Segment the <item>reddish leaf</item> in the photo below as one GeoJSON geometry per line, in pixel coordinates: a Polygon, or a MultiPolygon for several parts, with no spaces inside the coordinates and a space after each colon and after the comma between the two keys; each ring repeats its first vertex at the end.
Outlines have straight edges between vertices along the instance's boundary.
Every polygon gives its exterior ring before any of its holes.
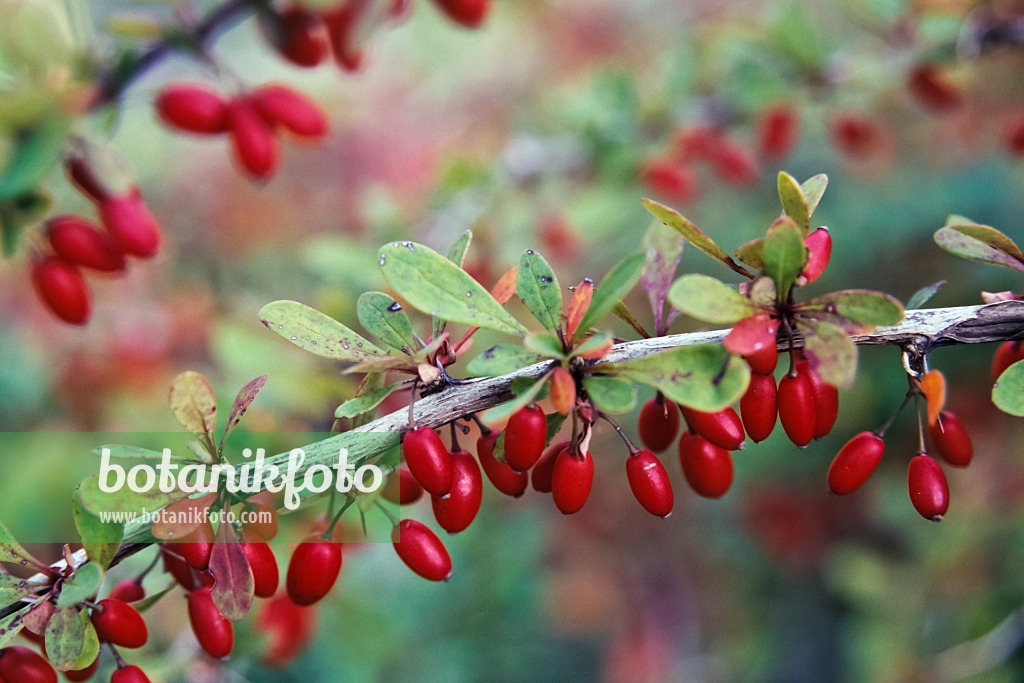
{"type": "Polygon", "coordinates": [[[218,529],[215,543],[210,559],[210,573],[217,579],[211,591],[213,601],[224,617],[232,621],[238,621],[247,615],[253,602],[255,585],[251,567],[230,523],[222,522],[218,529]]]}
{"type": "Polygon", "coordinates": [[[918,382],[918,384],[924,394],[927,401],[928,421],[929,426],[933,426],[936,424],[939,414],[943,409],[946,396],[946,385],[944,376],[939,370],[929,370],[918,382]]]}
{"type": "Polygon", "coordinates": [[[217,494],[213,493],[199,498],[189,498],[177,501],[167,506],[164,510],[169,514],[158,516],[157,521],[153,523],[151,532],[154,537],[161,540],[174,540],[184,538],[193,532],[205,518],[205,512],[214,501],[217,494]],[[175,519],[173,523],[164,520],[168,519],[175,519]]]}
{"type": "Polygon", "coordinates": [[[574,338],[576,330],[590,304],[593,294],[593,281],[586,277],[576,288],[568,304],[566,337],[570,339],[574,338]]]}
{"type": "Polygon", "coordinates": [[[737,322],[727,336],[724,343],[727,350],[738,355],[746,355],[753,354],[776,345],[776,334],[781,321],[772,318],[769,314],[762,313],[746,317],[737,322]]]}
{"type": "Polygon", "coordinates": [[[224,430],[221,440],[221,448],[223,449],[224,442],[229,434],[239,422],[269,378],[266,374],[249,381],[239,392],[235,399],[224,430]]]}

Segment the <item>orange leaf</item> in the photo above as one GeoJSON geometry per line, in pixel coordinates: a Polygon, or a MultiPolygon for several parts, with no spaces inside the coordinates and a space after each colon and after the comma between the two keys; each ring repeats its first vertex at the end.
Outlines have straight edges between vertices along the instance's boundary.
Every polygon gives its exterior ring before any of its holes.
{"type": "Polygon", "coordinates": [[[571,410],[576,400],[576,394],[575,383],[570,373],[562,367],[558,367],[553,372],[550,381],[550,390],[549,394],[552,406],[559,412],[565,415],[571,410]]]}
{"type": "Polygon", "coordinates": [[[946,395],[946,386],[943,374],[937,370],[930,370],[918,382],[918,384],[924,394],[927,401],[928,421],[929,426],[935,425],[939,415],[943,408],[946,395]]]}
{"type": "MultiPolygon", "coordinates": [[[[516,285],[517,267],[513,267],[504,273],[499,280],[490,291],[491,295],[503,306],[512,298],[516,290],[516,285]]],[[[458,355],[465,351],[468,347],[469,340],[479,328],[475,326],[468,329],[461,340],[454,347],[454,353],[458,355]]]]}
{"type": "Polygon", "coordinates": [[[571,340],[574,336],[577,328],[590,304],[593,294],[593,281],[587,277],[576,288],[568,305],[566,338],[571,340]]]}

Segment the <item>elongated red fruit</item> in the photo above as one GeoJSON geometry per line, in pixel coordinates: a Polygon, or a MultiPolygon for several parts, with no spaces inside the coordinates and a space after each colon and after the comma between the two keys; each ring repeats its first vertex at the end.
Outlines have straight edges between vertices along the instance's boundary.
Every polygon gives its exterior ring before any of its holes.
{"type": "Polygon", "coordinates": [[[108,197],[99,207],[99,213],[102,223],[124,253],[144,258],[152,257],[159,251],[163,238],[161,228],[157,220],[147,207],[139,193],[135,191],[128,194],[108,197]]]}
{"type": "Polygon", "coordinates": [[[915,509],[926,519],[937,522],[941,520],[948,510],[949,498],[948,484],[941,467],[935,459],[925,454],[919,454],[911,460],[908,469],[908,484],[910,499],[915,509]]]}
{"type": "Polygon", "coordinates": [[[529,483],[530,477],[529,472],[517,472],[506,464],[498,462],[493,453],[495,444],[500,434],[499,432],[492,432],[487,435],[479,437],[477,441],[477,454],[484,473],[495,488],[506,495],[517,497],[521,496],[529,483]]]}
{"type": "Polygon", "coordinates": [[[654,452],[661,452],[667,449],[674,441],[678,433],[680,418],[676,404],[659,393],[656,397],[649,399],[641,409],[638,419],[638,429],[641,440],[647,448],[654,452]]]}
{"type": "Polygon", "coordinates": [[[111,676],[111,683],[150,683],[150,680],[143,670],[136,665],[127,665],[122,668],[117,669],[111,676]]]}
{"type": "Polygon", "coordinates": [[[11,683],[58,683],[57,675],[53,668],[44,658],[34,651],[24,646],[10,646],[0,649],[0,678],[11,683]]]}
{"type": "Polygon", "coordinates": [[[818,439],[827,435],[834,425],[838,415],[839,405],[838,407],[839,397],[838,388],[826,382],[815,372],[807,367],[807,373],[812,385],[815,419],[814,439],[818,439]]]}
{"type": "Polygon", "coordinates": [[[634,496],[643,507],[651,514],[663,518],[670,515],[674,504],[674,495],[668,475],[664,467],[657,457],[649,450],[640,450],[637,454],[629,456],[626,462],[627,478],[634,496]]]}
{"type": "Polygon", "coordinates": [[[447,581],[451,575],[452,565],[450,557],[444,545],[432,531],[420,522],[405,518],[392,531],[392,541],[396,551],[402,561],[413,571],[424,578],[434,581],[447,581]]]}
{"type": "Polygon", "coordinates": [[[337,580],[342,564],[342,544],[322,541],[322,534],[315,533],[295,548],[288,567],[286,581],[287,594],[296,605],[310,605],[317,602],[327,595],[337,580]]]}
{"type": "Polygon", "coordinates": [[[256,625],[261,634],[266,635],[270,641],[263,647],[262,660],[268,667],[281,667],[286,665],[308,646],[315,634],[316,626],[316,608],[296,606],[285,594],[280,594],[262,603],[256,615],[256,625]]]}
{"type": "Polygon", "coordinates": [[[98,636],[101,641],[128,648],[138,648],[145,644],[148,638],[148,633],[145,621],[139,612],[134,608],[121,600],[106,598],[98,602],[98,607],[89,616],[98,636]]]}
{"type": "Polygon", "coordinates": [[[251,568],[254,580],[255,596],[265,598],[271,597],[276,593],[279,582],[279,570],[276,558],[273,551],[267,543],[258,541],[250,541],[242,544],[242,548],[251,568]]]}
{"type": "Polygon", "coordinates": [[[140,600],[145,597],[145,591],[139,578],[127,578],[117,583],[107,596],[109,598],[117,599],[128,603],[140,600]]]}
{"type": "Polygon", "coordinates": [[[577,512],[584,506],[592,487],[594,472],[594,465],[593,460],[589,452],[578,455],[571,453],[567,447],[560,452],[556,459],[552,476],[552,494],[556,507],[564,514],[572,514],[577,512]]]}
{"type": "Polygon", "coordinates": [[[330,46],[338,66],[347,71],[357,71],[362,67],[364,55],[363,49],[369,27],[364,17],[369,6],[367,0],[351,0],[339,5],[322,14],[322,18],[327,29],[330,46]]]}
{"type": "Polygon", "coordinates": [[[279,152],[278,145],[272,126],[258,109],[251,97],[242,96],[231,101],[229,108],[230,135],[235,156],[244,171],[252,178],[259,180],[267,180],[276,172],[279,164],[279,152]]]}
{"type": "Polygon", "coordinates": [[[817,280],[826,268],[830,260],[832,241],[829,231],[826,227],[821,227],[810,233],[805,240],[805,245],[808,250],[808,259],[801,274],[803,284],[809,284],[817,280]]]}
{"type": "Polygon", "coordinates": [[[435,4],[452,20],[468,28],[477,28],[484,22],[490,10],[492,0],[435,0],[435,4]]]}
{"type": "Polygon", "coordinates": [[[450,453],[453,470],[452,484],[447,496],[443,497],[434,495],[431,500],[435,518],[440,526],[450,533],[457,533],[467,528],[472,522],[479,510],[482,500],[482,478],[480,469],[475,459],[468,451],[460,449],[450,453]]]}
{"type": "Polygon", "coordinates": [[[161,90],[156,100],[156,109],[159,116],[167,125],[178,130],[198,134],[218,134],[227,132],[229,127],[228,102],[217,92],[203,85],[192,83],[179,83],[167,86],[161,90]]]}
{"type": "Polygon", "coordinates": [[[551,493],[552,489],[552,479],[555,465],[558,455],[569,446],[570,440],[564,440],[550,445],[545,450],[542,456],[530,473],[532,487],[537,491],[543,493],[551,493]]]}
{"type": "Polygon", "coordinates": [[[310,139],[320,139],[328,134],[329,124],[322,110],[312,100],[289,88],[281,85],[265,85],[256,90],[252,97],[259,112],[270,122],[280,126],[297,136],[310,139]]]}
{"type": "Polygon", "coordinates": [[[645,187],[660,197],[672,202],[681,203],[689,203],[696,199],[699,192],[697,177],[693,170],[687,165],[672,159],[654,157],[646,160],[639,171],[641,181],[645,187]]]}
{"type": "Polygon", "coordinates": [[[417,501],[423,494],[423,488],[407,468],[402,467],[388,476],[387,482],[383,488],[381,494],[384,499],[394,504],[401,505],[408,505],[417,501]]]}
{"type": "Polygon", "coordinates": [[[224,617],[219,610],[213,600],[210,588],[204,587],[190,593],[188,597],[188,611],[191,627],[202,649],[213,658],[219,659],[229,655],[233,647],[234,641],[233,626],[230,620],[224,617]]]}
{"type": "Polygon", "coordinates": [[[773,373],[777,365],[778,355],[777,346],[768,346],[760,351],[744,356],[745,360],[750,367],[751,371],[763,375],[768,375],[773,373]]]}
{"type": "Polygon", "coordinates": [[[685,430],[679,441],[679,456],[683,472],[688,484],[698,495],[708,498],[720,498],[727,492],[731,485],[734,473],[732,460],[729,451],[710,442],[698,434],[685,430]]]}
{"type": "Polygon", "coordinates": [[[324,30],[317,16],[301,7],[296,6],[286,9],[277,16],[278,25],[273,37],[273,42],[279,53],[291,62],[299,66],[312,67],[322,63],[326,57],[329,49],[324,30]]]}
{"type": "Polygon", "coordinates": [[[184,538],[177,546],[177,550],[191,567],[198,570],[204,570],[208,568],[210,559],[212,553],[215,535],[211,525],[209,521],[204,521],[198,525],[194,531],[184,538]]]}
{"type": "Polygon", "coordinates": [[[885,448],[884,441],[874,433],[865,431],[856,435],[842,447],[833,460],[828,470],[827,479],[830,491],[837,495],[846,495],[853,492],[867,481],[883,457],[885,448]]]}
{"type": "Polygon", "coordinates": [[[409,470],[424,489],[431,494],[442,496],[447,494],[451,487],[453,475],[453,470],[449,453],[438,435],[430,427],[422,426],[406,432],[403,441],[403,453],[409,470]]]}
{"type": "Polygon", "coordinates": [[[33,263],[31,277],[34,289],[37,295],[51,313],[64,322],[75,325],[84,325],[91,315],[91,302],[89,290],[79,270],[62,259],[49,255],[33,263]]]}
{"type": "Polygon", "coordinates": [[[928,63],[918,65],[911,70],[907,80],[907,85],[910,92],[923,106],[937,113],[946,112],[956,109],[962,104],[962,98],[958,89],[945,78],[937,65],[928,63]]]}
{"type": "Polygon", "coordinates": [[[995,353],[992,360],[991,369],[992,380],[997,381],[1000,375],[1011,365],[1024,359],[1024,342],[1018,340],[1004,342],[1000,344],[995,353]]]}
{"type": "Polygon", "coordinates": [[[740,187],[752,185],[760,175],[761,171],[753,151],[745,145],[727,139],[718,149],[718,154],[713,163],[713,169],[718,178],[727,183],[740,187]]]}
{"type": "MultiPolygon", "coordinates": [[[[90,665],[80,669],[70,670],[62,672],[64,677],[72,683],[81,683],[87,681],[92,680],[98,668],[99,662],[99,657],[97,656],[90,665]]],[[[117,683],[117,679],[112,676],[112,682],[117,683]]]]}
{"type": "Polygon", "coordinates": [[[165,571],[171,575],[186,591],[191,591],[201,586],[197,572],[185,560],[180,553],[179,544],[173,543],[161,544],[160,551],[165,571]]]}
{"type": "Polygon", "coordinates": [[[75,265],[103,272],[114,272],[124,270],[126,263],[125,255],[111,235],[96,228],[90,221],[75,215],[61,215],[48,220],[46,224],[46,233],[56,255],[75,265]]]}
{"type": "Polygon", "coordinates": [[[764,111],[759,118],[757,129],[758,148],[763,158],[778,159],[788,156],[796,145],[799,133],[799,117],[795,109],[788,105],[776,105],[764,111]]]}
{"type": "Polygon", "coordinates": [[[973,455],[973,446],[969,435],[956,415],[950,411],[941,411],[935,424],[929,426],[929,435],[934,446],[939,455],[950,464],[957,467],[966,467],[971,462],[973,455]]]}
{"type": "Polygon", "coordinates": [[[691,429],[699,434],[712,443],[727,450],[737,450],[743,447],[744,437],[743,425],[739,416],[733,408],[728,407],[716,412],[708,412],[698,411],[683,405],[682,413],[691,429]]]}
{"type": "Polygon", "coordinates": [[[801,373],[798,365],[795,376],[785,375],[778,384],[777,402],[779,419],[787,435],[793,443],[800,447],[806,446],[814,437],[816,422],[816,414],[814,400],[814,389],[807,371],[801,373]]]}
{"type": "Polygon", "coordinates": [[[740,411],[744,427],[747,434],[755,443],[761,442],[768,437],[773,430],[777,419],[777,389],[774,376],[770,374],[764,375],[752,372],[750,376],[750,383],[740,402],[740,411]]]}
{"type": "Polygon", "coordinates": [[[538,406],[534,404],[525,407],[516,412],[509,420],[505,430],[504,447],[504,454],[505,462],[516,471],[524,471],[532,467],[542,455],[547,435],[547,421],[543,410],[538,406]]]}

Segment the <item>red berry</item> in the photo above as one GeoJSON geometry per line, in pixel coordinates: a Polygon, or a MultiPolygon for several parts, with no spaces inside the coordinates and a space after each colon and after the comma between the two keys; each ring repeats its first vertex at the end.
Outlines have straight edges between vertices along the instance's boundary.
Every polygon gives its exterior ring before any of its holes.
{"type": "Polygon", "coordinates": [[[256,515],[250,519],[256,520],[244,523],[244,528],[247,534],[254,534],[264,541],[269,541],[273,539],[277,536],[279,525],[277,513],[272,506],[262,503],[258,503],[254,506],[246,505],[246,511],[251,515],[256,515]]]}
{"type": "Polygon", "coordinates": [[[929,426],[929,435],[934,446],[939,455],[950,464],[957,467],[966,467],[970,462],[973,456],[973,447],[970,437],[955,414],[949,411],[941,411],[935,424],[929,426]]]}
{"type": "Polygon", "coordinates": [[[671,513],[674,502],[673,490],[667,473],[664,467],[657,457],[649,450],[642,450],[628,458],[626,463],[627,477],[633,494],[645,510],[658,517],[666,517],[671,513]]]}
{"type": "Polygon", "coordinates": [[[1024,155],[1024,117],[1019,116],[1004,125],[1002,136],[1004,146],[1011,155],[1018,157],[1024,155]]]}
{"type": "Polygon", "coordinates": [[[640,437],[646,447],[655,452],[661,452],[667,449],[674,441],[678,432],[680,419],[678,408],[676,404],[659,393],[656,397],[649,399],[641,409],[638,419],[638,429],[640,437]]]}
{"type": "Polygon", "coordinates": [[[286,9],[277,16],[278,25],[273,41],[280,54],[297,66],[312,67],[321,63],[327,57],[328,46],[321,23],[317,16],[297,6],[286,9]]]}
{"type": "Polygon", "coordinates": [[[524,471],[532,467],[542,455],[547,437],[547,419],[542,409],[534,404],[525,407],[516,412],[509,420],[505,430],[504,447],[504,460],[513,470],[524,471]]]}
{"type": "Polygon", "coordinates": [[[111,676],[111,683],[150,683],[150,680],[142,669],[136,665],[126,665],[125,667],[117,669],[111,676]]]}
{"type": "Polygon", "coordinates": [[[724,182],[738,186],[748,186],[753,184],[760,175],[760,171],[755,154],[746,146],[731,141],[727,141],[719,147],[717,156],[714,161],[714,172],[724,182]]]}
{"type": "Polygon", "coordinates": [[[910,71],[907,83],[909,91],[925,107],[936,112],[947,112],[958,108],[962,102],[961,94],[956,87],[945,79],[937,66],[933,64],[920,64],[910,71]]]}
{"type": "Polygon", "coordinates": [[[799,117],[795,109],[788,105],[776,105],[764,111],[760,117],[757,126],[757,137],[759,150],[762,156],[771,159],[778,159],[788,156],[796,145],[799,133],[799,117]]]}
{"type": "Polygon", "coordinates": [[[261,113],[252,99],[248,97],[238,97],[231,102],[229,108],[230,134],[236,159],[247,174],[254,179],[265,180],[271,177],[277,170],[279,163],[279,150],[272,125],[261,113]]]}
{"type": "Polygon", "coordinates": [[[267,121],[280,126],[297,136],[312,139],[320,139],[327,135],[329,126],[326,116],[313,101],[287,87],[279,85],[265,85],[256,90],[252,97],[257,108],[267,121]]]}
{"type": "Polygon", "coordinates": [[[777,346],[772,345],[754,353],[743,356],[749,366],[752,372],[763,375],[768,375],[773,373],[777,365],[778,353],[777,346]]]}
{"type": "Polygon", "coordinates": [[[47,256],[39,260],[34,260],[31,277],[34,288],[39,298],[54,315],[65,322],[76,325],[84,325],[88,320],[91,313],[90,293],[84,279],[78,269],[57,257],[47,256]]]}
{"type": "Polygon", "coordinates": [[[531,474],[531,485],[537,491],[543,493],[552,493],[552,479],[555,465],[558,455],[570,445],[570,440],[564,440],[550,445],[545,450],[541,458],[533,468],[531,474]]]}
{"type": "Polygon", "coordinates": [[[556,459],[552,475],[552,494],[556,507],[564,514],[572,514],[578,512],[584,505],[589,495],[592,486],[594,473],[594,465],[593,460],[589,452],[578,455],[573,453],[567,448],[560,452],[556,459]]]}
{"type": "Polygon", "coordinates": [[[839,151],[853,158],[864,159],[873,156],[877,151],[885,146],[884,135],[880,126],[873,121],[863,116],[854,114],[845,114],[834,119],[831,124],[833,141],[839,151]]]}
{"type": "Polygon", "coordinates": [[[507,465],[498,461],[493,454],[494,446],[500,433],[495,431],[487,435],[479,437],[477,441],[477,453],[482,469],[495,488],[506,495],[518,497],[524,493],[529,482],[530,476],[527,472],[517,472],[507,465]]]}
{"type": "Polygon", "coordinates": [[[403,467],[389,476],[388,481],[382,491],[382,496],[391,503],[401,505],[409,505],[419,500],[423,493],[423,489],[409,470],[403,467]]]}
{"type": "Polygon", "coordinates": [[[740,402],[740,410],[745,431],[755,443],[759,443],[768,437],[773,430],[777,419],[777,389],[774,376],[770,374],[764,375],[751,372],[750,383],[740,402]]]}
{"type": "Polygon", "coordinates": [[[200,571],[208,568],[215,537],[210,521],[204,521],[197,526],[195,530],[183,538],[177,546],[177,550],[191,567],[200,571]]]}
{"type": "Polygon", "coordinates": [[[264,647],[262,657],[264,664],[273,667],[284,667],[308,646],[315,633],[316,625],[316,608],[296,606],[285,594],[280,594],[262,603],[256,616],[256,625],[260,632],[269,636],[269,643],[264,647]]]}
{"type": "Polygon", "coordinates": [[[482,497],[482,478],[480,469],[474,457],[467,451],[460,449],[450,453],[453,470],[452,484],[447,496],[443,497],[434,495],[431,500],[435,518],[440,526],[450,533],[457,533],[467,528],[472,522],[480,508],[482,497]]]}
{"type": "Polygon", "coordinates": [[[21,646],[10,646],[0,649],[0,678],[11,683],[57,683],[57,674],[49,663],[41,656],[31,649],[21,646]]]}
{"type": "Polygon", "coordinates": [[[737,450],[743,448],[744,436],[743,425],[735,410],[731,406],[715,412],[705,412],[682,406],[682,413],[691,429],[712,443],[727,450],[737,450]]]}
{"type": "Polygon", "coordinates": [[[486,18],[490,10],[492,0],[435,0],[435,4],[452,20],[469,28],[478,28],[486,18]]]}
{"type": "Polygon", "coordinates": [[[124,195],[108,197],[99,207],[100,219],[121,250],[128,254],[145,258],[153,257],[159,250],[163,239],[161,227],[140,196],[137,191],[124,195]]]}
{"type": "Polygon", "coordinates": [[[915,509],[926,519],[937,522],[941,520],[948,508],[949,500],[948,485],[944,474],[938,462],[930,456],[925,454],[919,454],[910,461],[908,472],[908,484],[910,499],[915,509]]]}
{"type": "Polygon", "coordinates": [[[452,567],[450,556],[440,539],[428,528],[420,522],[405,518],[392,531],[392,542],[397,553],[402,560],[412,571],[429,580],[436,581],[447,581],[451,575],[452,567]]]}
{"type": "Polygon", "coordinates": [[[128,648],[138,648],[145,644],[148,638],[148,632],[144,619],[136,609],[119,599],[105,598],[98,603],[99,608],[91,613],[90,618],[98,636],[101,641],[128,648]]]}
{"type": "Polygon", "coordinates": [[[830,491],[837,495],[845,495],[853,492],[866,482],[883,457],[885,446],[884,441],[872,432],[863,432],[854,436],[842,447],[833,460],[828,470],[827,479],[830,491]]]}
{"type": "Polygon", "coordinates": [[[180,554],[179,544],[162,544],[160,550],[165,570],[187,591],[192,591],[200,586],[198,575],[180,554]]]}
{"type": "Polygon", "coordinates": [[[806,446],[814,437],[816,425],[816,413],[814,399],[814,388],[806,368],[802,371],[798,363],[795,376],[785,375],[779,382],[777,394],[777,402],[779,419],[787,435],[793,443],[800,447],[806,446]]]}
{"type": "Polygon", "coordinates": [[[829,433],[834,425],[838,415],[838,403],[839,397],[838,388],[822,380],[818,374],[808,368],[807,372],[810,379],[813,391],[813,398],[815,414],[815,426],[813,438],[818,439],[823,437],[829,433]]]}
{"type": "Polygon", "coordinates": [[[49,219],[46,224],[47,235],[56,255],[75,265],[103,272],[114,272],[124,270],[126,263],[124,254],[111,236],[95,227],[90,221],[76,215],[63,215],[49,219]]]}
{"type": "Polygon", "coordinates": [[[145,591],[139,578],[127,578],[117,583],[107,596],[109,598],[117,599],[127,603],[138,601],[145,597],[145,591]]]}
{"type": "Polygon", "coordinates": [[[227,132],[229,127],[228,103],[219,93],[203,85],[188,83],[171,84],[162,89],[156,100],[156,110],[160,117],[167,125],[182,131],[200,134],[217,134],[227,132]]]}
{"type": "Polygon", "coordinates": [[[697,126],[690,128],[684,129],[676,133],[674,143],[676,154],[681,161],[699,161],[712,162],[719,157],[719,150],[724,142],[724,136],[722,132],[712,126],[697,126]]]}
{"type": "Polygon", "coordinates": [[[698,191],[697,178],[690,167],[670,159],[658,158],[651,158],[644,163],[640,170],[640,179],[644,186],[653,193],[666,200],[678,203],[690,203],[697,197],[698,191]]]}
{"type": "Polygon", "coordinates": [[[108,196],[107,189],[93,171],[86,159],[82,156],[73,156],[65,161],[65,170],[72,184],[86,197],[96,203],[102,203],[108,196]]]}
{"type": "Polygon", "coordinates": [[[336,61],[339,66],[346,71],[356,71],[361,68],[363,60],[363,43],[365,39],[366,28],[363,19],[364,11],[367,5],[366,1],[350,1],[336,7],[321,15],[328,32],[330,45],[336,61]]]}
{"type": "Polygon", "coordinates": [[[829,263],[832,243],[831,237],[827,228],[821,227],[809,234],[805,239],[805,245],[808,250],[808,260],[803,269],[801,276],[805,285],[816,281],[821,275],[829,263]]]}
{"type": "Polygon", "coordinates": [[[992,380],[997,381],[1000,375],[1011,365],[1024,359],[1024,344],[1020,340],[1004,342],[998,347],[992,359],[991,368],[992,380]]]}
{"type": "Polygon", "coordinates": [[[452,486],[453,470],[449,453],[438,435],[430,427],[422,426],[406,432],[403,441],[403,452],[407,466],[415,478],[425,490],[433,495],[446,495],[452,486]]]}
{"type": "Polygon", "coordinates": [[[320,534],[315,533],[296,547],[288,566],[286,581],[287,594],[295,604],[304,606],[318,602],[330,591],[337,579],[342,565],[342,544],[333,542],[324,542],[320,534]]]}
{"type": "Polygon", "coordinates": [[[679,456],[684,475],[689,485],[698,495],[708,498],[720,498],[729,490],[733,479],[733,465],[729,451],[710,442],[698,434],[687,431],[680,437],[679,448],[679,456]]]}
{"type": "Polygon", "coordinates": [[[191,627],[202,649],[213,658],[220,659],[229,655],[233,647],[234,641],[233,626],[230,620],[223,616],[213,600],[210,588],[204,587],[190,593],[188,597],[188,611],[191,627]]]}
{"type": "Polygon", "coordinates": [[[242,544],[242,548],[251,568],[254,580],[255,596],[265,598],[271,597],[276,593],[279,582],[279,571],[275,555],[267,543],[258,541],[250,541],[242,544]]]}
{"type": "Polygon", "coordinates": [[[98,669],[99,661],[98,655],[89,666],[79,669],[66,671],[62,672],[65,678],[73,683],[79,683],[91,680],[98,669]]]}

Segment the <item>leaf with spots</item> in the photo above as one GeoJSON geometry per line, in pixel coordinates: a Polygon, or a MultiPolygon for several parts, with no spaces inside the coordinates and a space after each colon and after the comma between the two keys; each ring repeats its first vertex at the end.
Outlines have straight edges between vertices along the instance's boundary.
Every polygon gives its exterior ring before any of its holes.
{"type": "Polygon", "coordinates": [[[865,328],[870,328],[881,325],[896,325],[904,318],[904,308],[899,301],[889,295],[877,291],[852,289],[838,291],[812,299],[801,305],[801,313],[808,312],[813,317],[816,310],[841,316],[865,328]]]}
{"type": "Polygon", "coordinates": [[[934,240],[940,247],[954,255],[1000,267],[1024,272],[1024,261],[1021,257],[1019,248],[1003,234],[991,227],[979,225],[944,226],[934,234],[934,240]]]}
{"type": "Polygon", "coordinates": [[[221,443],[220,447],[223,451],[225,441],[230,433],[235,428],[269,378],[266,374],[249,381],[239,392],[235,399],[221,438],[221,443]]]}
{"type": "MultiPolygon", "coordinates": [[[[21,610],[0,619],[0,647],[4,646],[12,639],[19,634],[23,627],[23,619],[26,612],[21,610]]],[[[13,603],[13,599],[11,602],[4,602],[5,605],[13,603]]]]}
{"type": "Polygon", "coordinates": [[[560,286],[550,266],[540,254],[532,250],[526,250],[520,260],[517,273],[517,293],[533,316],[548,330],[554,334],[558,333],[561,321],[562,295],[560,286]]]}
{"type": "Polygon", "coordinates": [[[810,367],[822,380],[836,387],[849,387],[855,377],[857,364],[857,350],[853,341],[842,328],[826,322],[816,321],[812,323],[800,325],[800,330],[806,339],[804,352],[810,363],[810,367]]]}
{"type": "Polygon", "coordinates": [[[45,566],[45,564],[32,556],[15,538],[6,526],[0,521],[0,562],[23,564],[23,560],[28,562],[37,566],[45,566]]]}
{"type": "Polygon", "coordinates": [[[232,621],[237,621],[245,617],[251,608],[254,597],[254,579],[251,567],[231,524],[220,524],[210,558],[209,572],[217,578],[211,592],[213,600],[223,616],[232,621]]]}
{"type": "Polygon", "coordinates": [[[124,523],[104,521],[84,508],[76,491],[72,496],[73,515],[75,524],[90,562],[104,569],[108,567],[116,554],[123,538],[124,523]]]}
{"type": "Polygon", "coordinates": [[[629,412],[636,406],[636,385],[632,382],[610,376],[588,375],[583,378],[582,383],[588,395],[602,412],[613,414],[621,414],[629,412]]]}
{"type": "Polygon", "coordinates": [[[76,604],[57,608],[51,617],[45,633],[45,649],[47,658],[58,671],[66,671],[86,667],[99,655],[99,642],[98,637],[85,609],[80,609],[76,604]]]}
{"type": "Polygon", "coordinates": [[[648,296],[654,316],[655,329],[661,331],[669,326],[665,322],[664,309],[665,301],[683,252],[685,242],[681,236],[660,221],[653,221],[647,231],[642,242],[646,257],[641,283],[648,296]]]}
{"type": "Polygon", "coordinates": [[[169,394],[169,402],[172,410],[179,423],[188,430],[198,435],[211,435],[216,425],[216,403],[213,390],[208,380],[200,373],[193,371],[187,371],[175,376],[169,394]]]}
{"type": "Polygon", "coordinates": [[[733,288],[712,277],[701,274],[686,274],[677,279],[669,291],[668,297],[673,306],[691,317],[708,322],[717,323],[733,323],[757,312],[757,307],[746,297],[733,288]]]}
{"type": "Polygon", "coordinates": [[[33,589],[24,578],[16,577],[10,574],[0,566],[0,606],[6,606],[14,603],[31,594],[33,589]]]}
{"type": "Polygon", "coordinates": [[[391,348],[408,355],[414,352],[418,347],[409,317],[394,298],[381,292],[365,292],[357,300],[357,313],[360,323],[364,328],[391,348]]]}
{"type": "Polygon", "coordinates": [[[281,300],[265,305],[259,312],[259,318],[264,325],[296,346],[319,356],[336,360],[362,362],[389,358],[387,354],[343,324],[312,308],[294,301],[281,300]]]}

